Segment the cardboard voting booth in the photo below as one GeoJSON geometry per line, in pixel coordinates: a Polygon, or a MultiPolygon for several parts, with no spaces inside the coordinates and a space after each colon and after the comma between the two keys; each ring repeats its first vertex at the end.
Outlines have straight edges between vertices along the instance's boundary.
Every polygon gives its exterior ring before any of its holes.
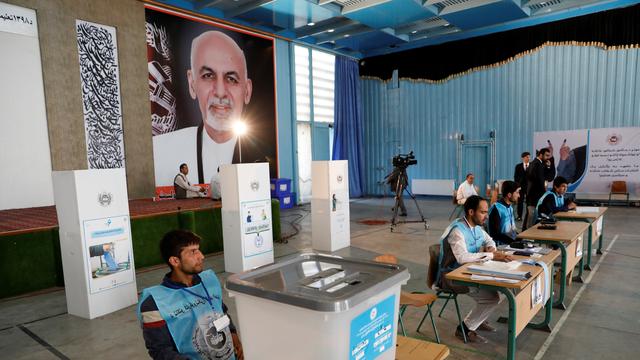
{"type": "Polygon", "coordinates": [[[312,161],[312,198],[311,202],[312,218],[312,245],[315,250],[326,251],[335,251],[350,246],[350,222],[349,197],[348,161],[343,159],[336,161],[312,161]]]}
{"type": "Polygon", "coordinates": [[[100,169],[93,170],[59,171],[53,172],[54,197],[57,211],[67,306],[69,314],[90,319],[110,313],[137,303],[137,293],[132,245],[125,169],[100,169]]]}
{"type": "Polygon", "coordinates": [[[225,271],[233,273],[242,272],[260,266],[273,263],[274,259],[273,248],[273,236],[271,206],[270,190],[269,167],[268,163],[255,163],[251,164],[230,164],[221,166],[220,171],[222,203],[222,218],[225,271]]]}

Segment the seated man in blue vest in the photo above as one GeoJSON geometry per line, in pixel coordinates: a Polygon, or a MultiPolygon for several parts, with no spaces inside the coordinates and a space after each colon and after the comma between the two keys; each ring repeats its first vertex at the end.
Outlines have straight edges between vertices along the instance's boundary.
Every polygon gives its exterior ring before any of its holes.
{"type": "Polygon", "coordinates": [[[475,330],[492,331],[497,331],[485,321],[495,311],[501,300],[497,291],[493,291],[453,284],[450,280],[446,279],[445,275],[466,263],[490,260],[503,261],[513,260],[510,256],[498,251],[492,238],[483,230],[482,225],[486,220],[488,212],[488,205],[486,200],[479,196],[473,195],[466,199],[464,206],[465,216],[457,219],[446,229],[441,238],[441,249],[439,259],[439,270],[437,280],[437,286],[442,289],[459,294],[467,294],[475,300],[476,305],[466,317],[463,323],[463,329],[459,325],[454,336],[463,339],[463,330],[466,334],[468,341],[479,343],[487,343],[486,339],[478,334],[475,330]]]}
{"type": "Polygon", "coordinates": [[[171,270],[164,278],[162,284],[145,289],[140,298],[138,309],[138,317],[142,324],[144,341],[150,355],[154,359],[243,359],[242,347],[234,326],[227,314],[227,309],[222,300],[222,288],[213,270],[203,271],[203,254],[199,251],[200,237],[188,231],[174,230],[166,234],[161,241],[160,249],[163,258],[171,270]]]}
{"type": "Polygon", "coordinates": [[[513,208],[512,206],[518,203],[520,196],[520,185],[513,181],[508,180],[503,182],[501,188],[502,198],[492,205],[489,211],[488,226],[488,230],[490,235],[496,243],[500,245],[505,244],[509,244],[515,240],[517,235],[516,228],[516,223],[513,208]]]}
{"type": "Polygon", "coordinates": [[[544,215],[547,216],[560,212],[576,209],[576,204],[570,201],[565,202],[564,195],[566,193],[568,186],[568,182],[566,178],[559,176],[553,180],[553,190],[545,192],[539,200],[536,207],[535,217],[537,223],[544,215]]]}

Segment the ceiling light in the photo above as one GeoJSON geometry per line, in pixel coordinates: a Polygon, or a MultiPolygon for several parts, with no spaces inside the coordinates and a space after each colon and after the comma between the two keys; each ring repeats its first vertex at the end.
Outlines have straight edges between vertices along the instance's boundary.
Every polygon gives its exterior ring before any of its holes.
{"type": "Polygon", "coordinates": [[[447,23],[443,25],[446,27],[450,26],[450,23],[447,23]]]}
{"type": "Polygon", "coordinates": [[[335,31],[334,29],[328,29],[327,32],[331,33],[335,31]]]}
{"type": "Polygon", "coordinates": [[[349,34],[345,34],[344,37],[346,38],[350,36],[349,34]]]}
{"type": "Polygon", "coordinates": [[[314,26],[316,24],[314,22],[310,22],[306,25],[310,26],[314,26]]]}
{"type": "Polygon", "coordinates": [[[417,30],[415,30],[410,33],[414,34],[417,33],[417,30]]]}

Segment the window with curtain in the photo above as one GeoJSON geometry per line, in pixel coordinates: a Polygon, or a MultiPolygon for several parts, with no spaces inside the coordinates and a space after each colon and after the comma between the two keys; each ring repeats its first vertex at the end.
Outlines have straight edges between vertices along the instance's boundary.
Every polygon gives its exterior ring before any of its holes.
{"type": "Polygon", "coordinates": [[[315,159],[331,159],[334,113],[335,55],[294,44],[295,72],[295,90],[298,172],[298,198],[300,202],[308,202],[311,198],[311,162],[315,159]]]}

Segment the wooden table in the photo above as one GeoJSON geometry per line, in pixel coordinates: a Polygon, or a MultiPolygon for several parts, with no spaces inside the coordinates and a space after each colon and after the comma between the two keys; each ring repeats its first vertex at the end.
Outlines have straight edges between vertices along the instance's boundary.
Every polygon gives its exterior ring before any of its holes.
{"type": "Polygon", "coordinates": [[[524,259],[544,262],[548,268],[548,278],[544,278],[543,267],[524,264],[520,265],[518,271],[529,271],[532,276],[528,279],[513,283],[508,283],[492,281],[472,280],[468,268],[472,263],[465,264],[450,273],[446,274],[446,278],[451,280],[456,284],[502,292],[508,300],[509,306],[508,329],[508,346],[507,359],[511,360],[515,359],[517,335],[526,327],[551,331],[550,323],[552,317],[553,295],[553,262],[560,255],[560,251],[554,250],[548,254],[536,259],[522,256],[514,256],[517,260],[524,259]],[[543,277],[543,287],[549,282],[549,298],[545,304],[539,303],[531,307],[531,296],[534,282],[539,277],[543,277]],[[545,318],[541,323],[533,324],[528,323],[543,307],[545,308],[545,318]]]}
{"type": "Polygon", "coordinates": [[[560,221],[556,223],[557,229],[553,230],[544,230],[538,229],[539,225],[535,225],[517,235],[517,239],[525,239],[532,240],[538,243],[549,243],[558,245],[561,251],[561,264],[559,297],[554,306],[561,309],[566,309],[564,302],[567,276],[579,262],[580,266],[576,281],[582,282],[583,257],[582,254],[583,243],[582,245],[583,233],[589,228],[589,224],[581,222],[570,222],[560,221]]]}
{"type": "Polygon", "coordinates": [[[589,230],[587,252],[588,250],[586,263],[584,267],[585,270],[591,270],[591,266],[592,246],[594,241],[598,240],[597,254],[602,254],[601,248],[602,250],[604,223],[604,213],[609,209],[606,207],[597,207],[598,211],[590,212],[578,212],[581,207],[578,207],[578,211],[574,211],[560,212],[553,215],[559,219],[571,221],[580,221],[589,223],[589,230]],[[597,226],[593,226],[594,222],[597,226]]]}
{"type": "Polygon", "coordinates": [[[396,360],[441,360],[446,358],[449,356],[450,352],[449,348],[445,345],[425,341],[398,335],[397,337],[396,360]]]}

